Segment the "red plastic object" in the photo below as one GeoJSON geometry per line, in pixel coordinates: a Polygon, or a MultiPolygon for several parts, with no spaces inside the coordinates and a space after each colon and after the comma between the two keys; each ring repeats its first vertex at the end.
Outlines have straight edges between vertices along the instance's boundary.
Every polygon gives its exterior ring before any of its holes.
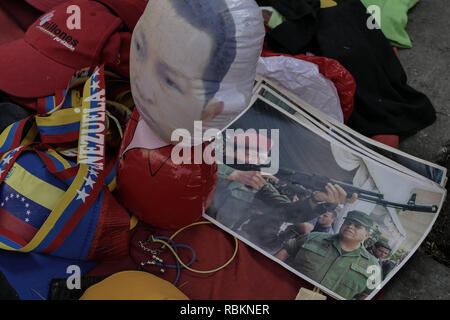
{"type": "Polygon", "coordinates": [[[399,148],[399,136],[395,135],[375,135],[377,136],[373,136],[372,139],[397,149],[399,148]]]}
{"type": "Polygon", "coordinates": [[[397,47],[393,47],[393,49],[397,57],[399,56],[398,48],[397,47]]]}
{"type": "MultiPolygon", "coordinates": [[[[135,110],[125,132],[121,147],[119,165],[117,175],[117,199],[140,220],[157,227],[167,229],[176,229],[187,225],[198,220],[212,201],[217,181],[217,163],[207,164],[202,160],[202,164],[174,164],[171,159],[172,145],[152,150],[141,148],[131,149],[122,154],[131,141],[139,119],[139,113],[135,110]]],[[[191,159],[194,159],[192,147],[191,159]]],[[[203,144],[202,151],[207,146],[203,144]]]]}
{"type": "Polygon", "coordinates": [[[324,57],[314,56],[308,56],[301,54],[293,56],[288,54],[278,53],[272,51],[265,46],[262,53],[262,57],[279,56],[281,55],[295,58],[307,61],[318,65],[320,73],[333,82],[337,90],[340,100],[345,122],[347,122],[353,111],[354,105],[354,96],[356,89],[356,83],[350,72],[346,69],[336,60],[324,57]]]}

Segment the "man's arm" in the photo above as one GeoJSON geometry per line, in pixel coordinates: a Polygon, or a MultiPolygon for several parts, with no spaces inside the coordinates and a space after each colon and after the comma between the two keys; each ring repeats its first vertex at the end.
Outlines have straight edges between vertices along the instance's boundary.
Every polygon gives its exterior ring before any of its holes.
{"type": "MultiPolygon", "coordinates": [[[[218,175],[220,178],[241,183],[244,185],[249,186],[257,190],[263,187],[267,183],[260,171],[247,171],[237,170],[230,167],[224,164],[218,164],[218,175]]],[[[277,179],[271,175],[270,178],[277,179]]]]}
{"type": "Polygon", "coordinates": [[[282,194],[271,184],[267,183],[256,193],[255,197],[259,199],[267,205],[276,210],[276,214],[283,217],[284,221],[290,221],[298,223],[310,221],[326,211],[325,207],[315,203],[310,199],[294,201],[293,203],[290,198],[282,194]]]}
{"type": "Polygon", "coordinates": [[[218,170],[217,170],[219,178],[226,179],[228,179],[228,176],[234,172],[236,170],[224,164],[218,164],[218,170]]]}
{"type": "Polygon", "coordinates": [[[280,259],[278,260],[284,261],[289,257],[289,253],[288,255],[287,250],[283,248],[284,249],[281,249],[276,255],[275,253],[275,258],[280,259]]]}
{"type": "MultiPolygon", "coordinates": [[[[314,225],[316,224],[312,224],[310,220],[309,222],[298,223],[296,226],[300,234],[307,234],[311,233],[314,228],[314,225]]],[[[313,220],[315,220],[314,218],[313,220]]]]}
{"type": "Polygon", "coordinates": [[[307,235],[296,238],[288,240],[289,241],[284,242],[283,247],[275,256],[278,259],[282,261],[286,261],[288,257],[296,254],[300,248],[306,241],[308,239],[308,235],[307,235]]]}
{"type": "Polygon", "coordinates": [[[354,203],[357,199],[357,195],[353,194],[351,198],[347,198],[347,193],[339,186],[330,184],[326,186],[326,192],[314,192],[312,196],[309,199],[293,202],[286,196],[281,194],[272,184],[268,183],[262,188],[258,192],[255,197],[261,200],[268,205],[273,207],[278,210],[277,214],[285,216],[286,221],[292,221],[297,223],[302,222],[306,222],[313,219],[326,212],[327,210],[325,203],[334,204],[354,203]]]}

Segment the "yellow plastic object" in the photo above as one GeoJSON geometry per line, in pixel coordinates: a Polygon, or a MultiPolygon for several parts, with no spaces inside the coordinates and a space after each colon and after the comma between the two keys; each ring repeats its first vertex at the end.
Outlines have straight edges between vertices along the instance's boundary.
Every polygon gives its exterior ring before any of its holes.
{"type": "Polygon", "coordinates": [[[327,8],[336,6],[338,4],[335,1],[331,0],[321,0],[321,8],[327,8]]]}
{"type": "Polygon", "coordinates": [[[140,271],[125,271],[123,272],[115,273],[102,281],[88,288],[79,300],[189,300],[189,298],[178,289],[174,285],[167,281],[151,274],[140,271]]]}

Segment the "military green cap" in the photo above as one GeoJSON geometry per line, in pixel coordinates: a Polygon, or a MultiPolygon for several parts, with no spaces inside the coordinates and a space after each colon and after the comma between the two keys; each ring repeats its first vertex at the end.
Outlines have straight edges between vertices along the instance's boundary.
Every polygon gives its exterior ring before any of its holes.
{"type": "Polygon", "coordinates": [[[366,227],[370,229],[373,225],[373,220],[365,213],[360,211],[354,210],[352,211],[350,211],[344,219],[349,219],[357,221],[366,227]]]}
{"type": "Polygon", "coordinates": [[[392,249],[387,242],[383,240],[380,240],[376,242],[375,245],[376,248],[382,247],[387,249],[391,251],[392,249]]]}

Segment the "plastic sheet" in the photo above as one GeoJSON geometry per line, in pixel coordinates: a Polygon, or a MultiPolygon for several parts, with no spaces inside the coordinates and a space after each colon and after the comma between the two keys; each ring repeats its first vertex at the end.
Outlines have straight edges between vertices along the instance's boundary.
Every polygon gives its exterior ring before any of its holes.
{"type": "Polygon", "coordinates": [[[338,61],[329,58],[316,56],[309,56],[301,54],[293,56],[286,54],[277,53],[265,48],[262,55],[263,57],[280,56],[285,56],[292,57],[314,63],[318,65],[320,73],[333,82],[337,90],[339,96],[343,114],[344,116],[344,122],[347,122],[353,111],[354,105],[354,95],[356,91],[356,83],[353,77],[348,70],[343,67],[338,61]]]}
{"type": "Polygon", "coordinates": [[[289,90],[303,100],[337,120],[343,123],[343,114],[338,94],[333,82],[326,78],[319,72],[319,68],[316,64],[286,56],[275,56],[273,57],[260,58],[257,67],[257,74],[261,75],[289,90]]]}

